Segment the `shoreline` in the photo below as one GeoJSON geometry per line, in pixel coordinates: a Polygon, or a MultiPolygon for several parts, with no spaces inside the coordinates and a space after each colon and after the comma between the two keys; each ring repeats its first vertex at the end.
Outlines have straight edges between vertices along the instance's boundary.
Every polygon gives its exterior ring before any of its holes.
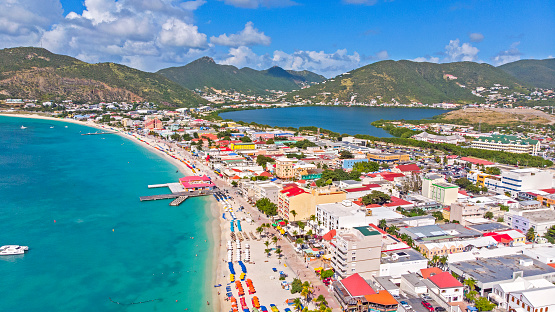
{"type": "MultiPolygon", "coordinates": [[[[209,266],[206,271],[206,277],[212,283],[205,288],[209,293],[206,294],[206,299],[210,301],[211,309],[216,312],[221,310],[222,302],[216,292],[212,290],[218,279],[217,272],[222,272],[222,267],[217,260],[220,258],[221,254],[220,248],[223,235],[223,221],[219,218],[220,206],[213,196],[209,196],[205,203],[203,208],[211,210],[206,212],[209,218],[213,218],[205,225],[211,228],[206,229],[208,236],[213,238],[212,259],[210,259],[210,255],[205,263],[209,266]],[[222,233],[220,237],[218,230],[222,233]]],[[[34,114],[6,114],[0,113],[0,116],[18,118],[37,119],[57,121],[86,126],[97,129],[113,131],[115,134],[134,142],[149,151],[161,157],[172,165],[183,174],[188,175],[195,175],[185,164],[162,151],[154,148],[152,144],[157,142],[149,138],[139,135],[135,136],[113,127],[107,126],[102,126],[95,123],[78,121],[69,119],[56,118],[34,114]],[[137,137],[141,138],[144,141],[139,141],[137,137]],[[149,141],[149,144],[144,143],[149,141]]]]}

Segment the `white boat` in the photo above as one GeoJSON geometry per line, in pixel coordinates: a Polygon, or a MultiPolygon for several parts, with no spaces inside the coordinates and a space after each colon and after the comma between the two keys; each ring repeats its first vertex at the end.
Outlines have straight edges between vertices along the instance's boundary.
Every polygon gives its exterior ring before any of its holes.
{"type": "Polygon", "coordinates": [[[1,247],[0,248],[0,256],[7,255],[16,255],[23,254],[28,250],[28,246],[10,245],[5,245],[1,247]]]}
{"type": "Polygon", "coordinates": [[[22,125],[21,128],[21,129],[25,129],[28,128],[22,125]]]}
{"type": "Polygon", "coordinates": [[[53,126],[50,127],[51,129],[55,127],[53,126]]]}

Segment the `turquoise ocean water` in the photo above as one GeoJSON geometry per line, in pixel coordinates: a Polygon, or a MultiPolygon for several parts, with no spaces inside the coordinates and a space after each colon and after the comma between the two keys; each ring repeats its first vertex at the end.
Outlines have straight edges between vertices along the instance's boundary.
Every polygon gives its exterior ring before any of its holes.
{"type": "Polygon", "coordinates": [[[83,136],[79,134],[98,130],[78,125],[54,121],[25,119],[0,116],[0,245],[11,244],[28,245],[30,249],[25,255],[0,257],[0,311],[184,311],[208,311],[205,301],[210,300],[213,245],[209,231],[210,215],[208,198],[193,198],[178,207],[170,207],[168,201],[139,202],[139,196],[167,193],[168,189],[147,189],[148,184],[172,182],[183,176],[168,162],[134,142],[116,135],[83,136]],[[150,301],[139,305],[129,303],[150,301]],[[28,129],[19,129],[24,124],[28,129]]]}
{"type": "Polygon", "coordinates": [[[289,127],[314,126],[340,133],[355,134],[366,134],[378,137],[391,137],[391,135],[382,129],[372,126],[371,122],[382,119],[387,120],[414,120],[428,118],[447,112],[446,110],[436,109],[402,108],[404,107],[355,107],[333,106],[310,106],[306,107],[292,107],[251,110],[227,112],[219,115],[224,119],[231,119],[236,121],[253,122],[274,126],[289,127]]]}

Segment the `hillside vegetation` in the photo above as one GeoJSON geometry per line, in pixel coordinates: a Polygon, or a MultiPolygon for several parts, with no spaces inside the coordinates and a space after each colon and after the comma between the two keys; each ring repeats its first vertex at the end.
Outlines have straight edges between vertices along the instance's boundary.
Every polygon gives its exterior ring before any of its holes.
{"type": "Polygon", "coordinates": [[[260,71],[246,67],[240,69],[234,66],[216,64],[212,58],[207,57],[203,57],[184,66],[167,68],[159,71],[157,73],[164,76],[186,88],[195,89],[213,88],[219,90],[232,90],[247,94],[268,94],[270,90],[291,91],[312,83],[324,81],[326,77],[307,71],[288,71],[276,66],[269,69],[260,71]]]}
{"type": "Polygon", "coordinates": [[[511,75],[517,79],[535,87],[542,88],[555,88],[555,59],[547,59],[543,60],[521,60],[499,66],[499,68],[511,75]]]}
{"type": "Polygon", "coordinates": [[[292,101],[300,99],[329,102],[337,99],[341,101],[349,101],[354,97],[357,102],[369,102],[374,99],[379,103],[391,103],[395,101],[402,103],[420,102],[425,103],[451,102],[462,103],[483,102],[483,98],[473,95],[471,91],[477,87],[491,87],[498,83],[511,89],[509,90],[524,91],[525,86],[512,76],[500,69],[490,65],[470,62],[460,62],[439,64],[422,62],[402,61],[392,61],[388,60],[374,63],[354,70],[314,86],[290,94],[285,98],[292,101]]]}
{"type": "Polygon", "coordinates": [[[183,107],[200,105],[208,102],[189,90],[157,74],[145,72],[119,64],[109,63],[90,64],[67,56],[54,54],[45,49],[24,47],[0,50],[0,98],[22,98],[57,101],[70,99],[77,103],[95,102],[132,101],[147,101],[157,103],[169,107],[183,107]]]}

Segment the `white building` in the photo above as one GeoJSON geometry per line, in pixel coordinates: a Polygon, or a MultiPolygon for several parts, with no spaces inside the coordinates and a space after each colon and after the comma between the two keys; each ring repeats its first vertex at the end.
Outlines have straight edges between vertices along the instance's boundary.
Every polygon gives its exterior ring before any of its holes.
{"type": "Polygon", "coordinates": [[[348,200],[343,200],[345,201],[334,203],[320,204],[316,205],[316,220],[321,222],[320,229],[325,233],[331,230],[344,229],[361,226],[366,226],[372,223],[376,225],[383,219],[387,220],[404,218],[404,216],[396,212],[384,207],[366,208],[357,205],[348,200]]]}
{"type": "Polygon", "coordinates": [[[457,145],[460,143],[464,143],[465,141],[464,137],[459,135],[454,135],[444,136],[432,134],[425,132],[423,132],[416,135],[412,136],[413,139],[426,142],[433,143],[442,143],[453,144],[457,145]]]}
{"type": "Polygon", "coordinates": [[[337,276],[343,278],[351,275],[357,273],[365,279],[369,279],[373,276],[378,276],[380,268],[381,249],[382,243],[382,237],[381,233],[368,226],[363,227],[356,227],[349,230],[339,231],[332,241],[331,258],[331,264],[334,269],[337,276]]]}
{"type": "Polygon", "coordinates": [[[521,277],[517,277],[514,281],[511,281],[494,285],[492,291],[487,298],[496,303],[502,308],[508,310],[510,294],[518,292],[532,289],[551,288],[555,288],[553,284],[545,279],[541,278],[528,280],[521,277]]]}
{"type": "Polygon", "coordinates": [[[527,153],[533,155],[537,155],[540,149],[540,143],[538,140],[526,139],[519,138],[515,136],[497,135],[493,135],[490,137],[484,137],[478,138],[470,144],[472,148],[500,151],[503,151],[515,153],[527,153]]]}
{"type": "Polygon", "coordinates": [[[524,168],[522,169],[516,169],[508,171],[502,171],[501,178],[501,190],[511,193],[511,196],[515,197],[520,192],[541,189],[547,189],[552,187],[553,183],[553,175],[547,171],[534,168],[524,168]]]}
{"type": "Polygon", "coordinates": [[[546,312],[555,310],[555,287],[548,287],[550,288],[531,289],[512,293],[509,295],[508,306],[509,311],[518,312],[538,312],[542,311],[546,312]]]}

